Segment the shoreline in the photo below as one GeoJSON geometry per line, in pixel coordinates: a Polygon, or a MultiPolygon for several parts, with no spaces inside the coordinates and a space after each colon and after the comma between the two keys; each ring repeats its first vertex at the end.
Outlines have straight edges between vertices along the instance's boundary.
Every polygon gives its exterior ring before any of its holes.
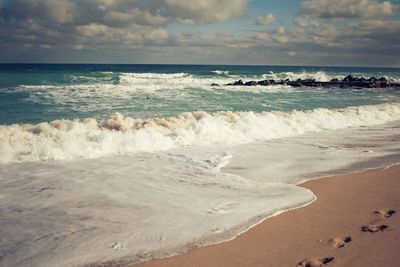
{"type": "Polygon", "coordinates": [[[296,208],[270,216],[233,239],[220,243],[194,249],[185,253],[160,259],[155,259],[145,262],[127,266],[134,267],[179,266],[299,266],[321,266],[334,263],[334,266],[394,266],[400,259],[396,249],[400,247],[400,232],[396,232],[396,224],[399,225],[400,197],[400,165],[393,165],[388,167],[364,171],[356,173],[343,174],[308,180],[297,185],[311,190],[316,195],[316,200],[305,206],[296,208]],[[375,226],[384,228],[374,232],[369,232],[375,226]],[[385,217],[390,210],[396,212],[387,218],[385,217]],[[362,232],[363,227],[368,230],[362,232]]]}

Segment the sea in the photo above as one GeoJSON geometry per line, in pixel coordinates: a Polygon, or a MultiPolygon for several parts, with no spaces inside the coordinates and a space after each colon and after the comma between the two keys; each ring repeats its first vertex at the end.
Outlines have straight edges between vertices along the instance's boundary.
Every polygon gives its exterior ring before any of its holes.
{"type": "Polygon", "coordinates": [[[350,75],[361,77],[384,77],[400,83],[400,68],[206,65],[29,64],[0,64],[0,265],[5,267],[18,266],[121,266],[182,253],[198,247],[230,240],[271,216],[307,205],[316,200],[316,195],[299,184],[308,180],[377,168],[386,168],[400,163],[400,90],[389,88],[369,89],[304,87],[294,88],[283,85],[259,86],[230,86],[224,85],[238,80],[289,79],[313,79],[325,81],[350,75]]]}

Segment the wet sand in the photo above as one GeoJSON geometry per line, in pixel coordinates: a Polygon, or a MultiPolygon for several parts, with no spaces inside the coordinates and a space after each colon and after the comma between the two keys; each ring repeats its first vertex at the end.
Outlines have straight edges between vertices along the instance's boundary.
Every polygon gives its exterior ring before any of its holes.
{"type": "Polygon", "coordinates": [[[220,267],[251,266],[275,267],[286,266],[371,266],[383,266],[387,267],[400,265],[400,165],[386,169],[374,170],[356,174],[341,175],[307,182],[301,185],[312,190],[317,195],[317,201],[303,208],[290,211],[268,219],[231,241],[196,249],[187,253],[159,260],[154,260],[137,265],[135,267],[178,266],[216,266],[220,267]]]}

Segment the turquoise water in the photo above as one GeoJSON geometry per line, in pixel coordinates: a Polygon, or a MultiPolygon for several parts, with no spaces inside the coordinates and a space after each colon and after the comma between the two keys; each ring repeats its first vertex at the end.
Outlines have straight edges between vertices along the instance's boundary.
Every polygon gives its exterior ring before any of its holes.
{"type": "Polygon", "coordinates": [[[220,111],[252,111],[256,112],[275,111],[308,110],[318,108],[334,108],[399,101],[399,91],[387,90],[364,90],[305,88],[294,89],[282,86],[268,87],[210,87],[211,83],[216,82],[222,84],[231,82],[240,78],[246,80],[292,78],[315,78],[319,80],[325,80],[350,74],[367,77],[373,76],[377,77],[385,76],[397,81],[400,80],[400,69],[376,68],[301,67],[257,66],[220,66],[198,65],[51,65],[1,64],[0,69],[0,124],[31,123],[45,122],[58,119],[95,118],[105,118],[116,112],[135,118],[174,117],[184,112],[203,111],[212,113],[220,111]]]}

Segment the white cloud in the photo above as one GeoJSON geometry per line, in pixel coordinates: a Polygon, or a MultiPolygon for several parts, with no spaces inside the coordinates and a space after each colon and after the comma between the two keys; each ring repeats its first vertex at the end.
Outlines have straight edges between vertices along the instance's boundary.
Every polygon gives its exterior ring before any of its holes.
{"type": "Polygon", "coordinates": [[[165,16],[175,19],[177,22],[181,22],[189,24],[218,22],[227,20],[235,17],[244,15],[247,5],[248,0],[193,0],[189,1],[175,0],[150,0],[150,1],[156,9],[163,9],[165,16]]]}
{"type": "Polygon", "coordinates": [[[94,23],[90,23],[90,24],[78,26],[76,27],[76,31],[81,35],[85,37],[94,37],[100,35],[105,34],[110,31],[110,28],[108,26],[100,24],[94,23]]]}
{"type": "Polygon", "coordinates": [[[142,25],[153,26],[164,25],[168,23],[168,19],[158,14],[153,14],[147,11],[143,11],[137,8],[133,8],[133,9],[125,11],[110,10],[111,11],[106,12],[103,18],[103,23],[119,26],[128,26],[133,24],[142,25]]]}
{"type": "Polygon", "coordinates": [[[270,41],[271,39],[271,38],[268,32],[264,31],[262,32],[260,32],[257,36],[258,39],[264,41],[270,41]]]}
{"type": "Polygon", "coordinates": [[[101,43],[120,43],[120,45],[131,45],[136,42],[149,41],[157,41],[164,40],[168,38],[168,33],[165,29],[161,28],[155,28],[151,27],[145,28],[140,27],[124,28],[113,28],[106,25],[95,23],[90,23],[90,24],[78,26],[77,25],[75,29],[79,36],[83,37],[82,41],[88,40],[92,39],[92,42],[101,43]]]}
{"type": "Polygon", "coordinates": [[[311,0],[307,1],[302,1],[302,13],[315,18],[331,19],[332,18],[379,18],[393,16],[398,8],[398,5],[393,4],[389,1],[385,1],[381,3],[373,0],[334,0],[336,1],[328,0],[311,0]]]}
{"type": "Polygon", "coordinates": [[[267,25],[272,24],[276,22],[276,19],[272,13],[270,13],[264,16],[261,16],[257,18],[256,23],[258,25],[267,25]]]}
{"type": "Polygon", "coordinates": [[[296,18],[294,21],[295,24],[301,27],[306,27],[310,24],[310,20],[308,18],[302,17],[298,17],[300,18],[296,18]]]}
{"type": "Polygon", "coordinates": [[[70,23],[74,21],[74,15],[76,11],[77,7],[75,3],[67,0],[63,1],[53,0],[44,0],[43,3],[43,8],[45,13],[53,20],[58,23],[70,23]]]}
{"type": "Polygon", "coordinates": [[[276,33],[279,34],[283,35],[286,34],[286,28],[282,26],[276,29],[276,33]]]}

